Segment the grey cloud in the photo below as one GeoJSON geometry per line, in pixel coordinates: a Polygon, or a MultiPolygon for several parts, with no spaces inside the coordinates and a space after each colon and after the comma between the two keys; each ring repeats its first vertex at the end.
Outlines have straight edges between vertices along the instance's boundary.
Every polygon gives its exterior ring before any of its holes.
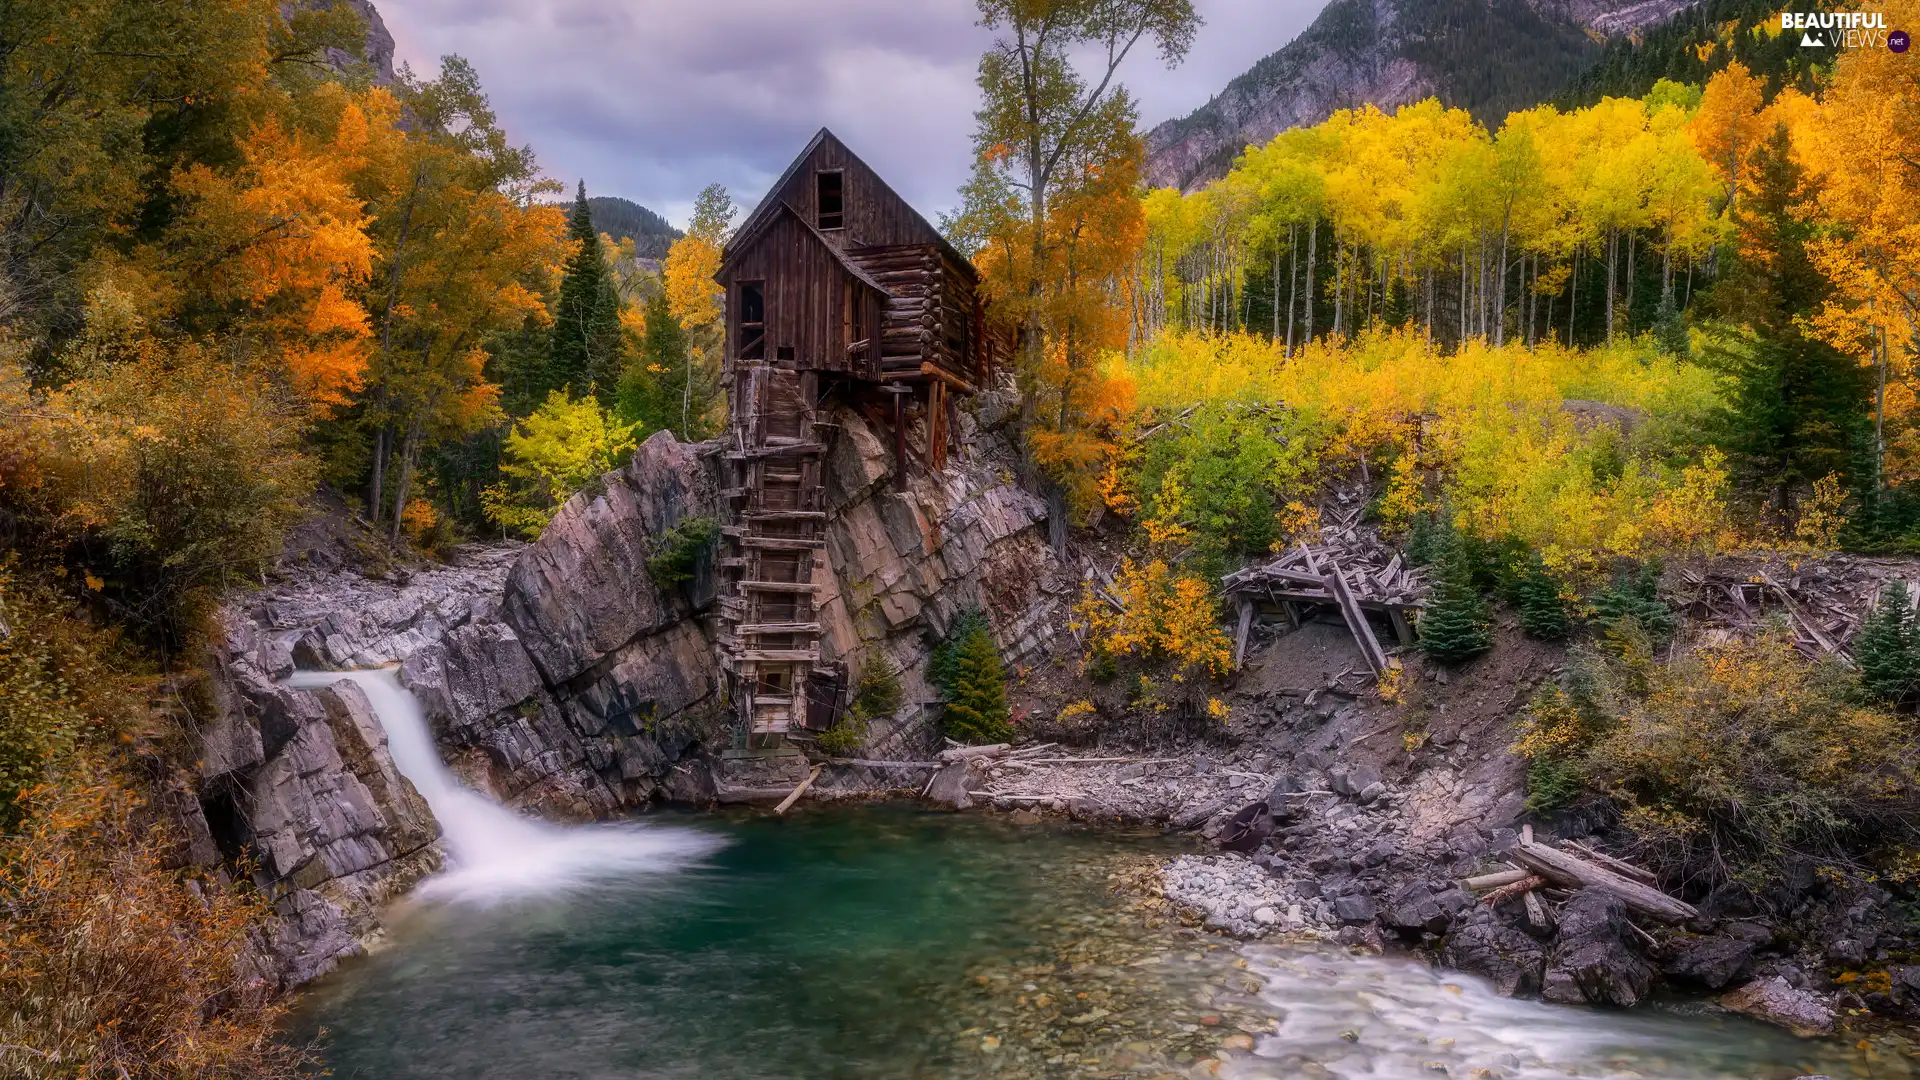
{"type": "MultiPolygon", "coordinates": [[[[988,40],[970,0],[625,0],[376,0],[405,60],[424,73],[446,52],[470,59],[514,140],[532,143],[549,173],[569,183],[584,176],[590,191],[626,196],[683,221],[700,187],[718,180],[742,203],[756,200],[817,127],[829,125],[928,215],[950,205],[969,165],[976,60],[988,40]]],[[[1170,74],[1144,54],[1124,72],[1147,124],[1192,109],[1237,73],[1302,29],[1325,0],[1200,0],[1208,20],[1187,69],[1170,74]]]]}

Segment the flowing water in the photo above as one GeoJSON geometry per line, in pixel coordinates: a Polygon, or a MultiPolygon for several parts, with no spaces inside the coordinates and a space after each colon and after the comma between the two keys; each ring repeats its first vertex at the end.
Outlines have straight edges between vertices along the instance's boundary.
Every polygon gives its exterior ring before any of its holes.
{"type": "Polygon", "coordinates": [[[411,700],[390,677],[356,672],[388,727],[396,759],[442,817],[456,866],[394,911],[389,942],[312,989],[292,1034],[319,1041],[334,1076],[378,1080],[563,1078],[569,1080],[1053,1077],[1587,1077],[1776,1080],[1822,1071],[1836,1078],[1910,1076],[1905,1064],[1873,1050],[1804,1041],[1696,1004],[1621,1013],[1501,999],[1478,981],[1401,959],[1362,958],[1322,946],[1241,946],[1170,925],[1147,907],[1117,899],[1112,886],[1173,848],[1161,838],[888,807],[798,811],[792,816],[655,816],[643,825],[563,829],[522,820],[455,784],[438,762],[411,700]]]}

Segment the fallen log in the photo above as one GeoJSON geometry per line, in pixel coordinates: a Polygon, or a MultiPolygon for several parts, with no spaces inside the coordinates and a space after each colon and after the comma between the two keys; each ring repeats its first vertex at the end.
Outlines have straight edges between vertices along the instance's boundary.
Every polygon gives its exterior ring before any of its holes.
{"type": "Polygon", "coordinates": [[[872,768],[937,769],[944,767],[944,763],[935,761],[905,761],[851,758],[827,758],[826,763],[838,766],[854,766],[872,768]]]}
{"type": "Polygon", "coordinates": [[[1586,845],[1571,841],[1561,841],[1561,846],[1574,851],[1580,856],[1622,875],[1651,886],[1657,886],[1657,877],[1650,871],[1597,851],[1586,845]]]}
{"type": "Polygon", "coordinates": [[[1480,892],[1509,885],[1531,876],[1531,871],[1519,869],[1510,869],[1467,878],[1461,881],[1462,886],[1469,891],[1480,892]]]}
{"type": "Polygon", "coordinates": [[[1005,755],[1009,749],[1009,744],[1002,743],[979,746],[967,746],[951,747],[940,752],[939,758],[942,763],[950,763],[978,758],[993,758],[1005,755]]]}
{"type": "Polygon", "coordinates": [[[818,777],[821,771],[821,766],[815,765],[807,777],[800,782],[775,808],[774,812],[776,816],[783,815],[807,790],[818,777]]]}
{"type": "Polygon", "coordinates": [[[1531,894],[1532,890],[1548,883],[1546,879],[1536,874],[1528,874],[1518,880],[1493,890],[1483,897],[1481,902],[1489,907],[1494,907],[1513,897],[1531,894]]]}
{"type": "Polygon", "coordinates": [[[1686,921],[1698,916],[1695,908],[1660,891],[1564,851],[1539,843],[1523,840],[1512,849],[1509,856],[1550,881],[1576,888],[1601,888],[1614,893],[1630,908],[1652,917],[1672,922],[1686,921]]]}

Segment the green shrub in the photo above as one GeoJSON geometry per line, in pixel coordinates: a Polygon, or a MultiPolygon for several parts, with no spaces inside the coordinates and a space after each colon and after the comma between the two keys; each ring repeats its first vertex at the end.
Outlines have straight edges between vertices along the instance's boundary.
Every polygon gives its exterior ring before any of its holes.
{"type": "Polygon", "coordinates": [[[858,720],[855,714],[850,712],[839,720],[831,727],[817,736],[816,745],[821,751],[832,757],[849,757],[864,744],[866,734],[866,724],[858,720]]]}
{"type": "Polygon", "coordinates": [[[973,627],[951,650],[951,687],[944,712],[944,726],[949,737],[964,743],[990,743],[1007,741],[1012,733],[1003,666],[988,628],[983,623],[973,627]]]}
{"type": "Polygon", "coordinates": [[[655,541],[653,552],[646,564],[649,575],[658,587],[664,591],[684,586],[694,579],[699,561],[710,549],[719,534],[718,526],[711,517],[691,516],[681,520],[655,541]]]}
{"type": "Polygon", "coordinates": [[[1565,806],[1586,787],[1586,775],[1578,760],[1543,758],[1528,763],[1526,775],[1527,807],[1537,812],[1550,812],[1565,806]]]}
{"type": "Polygon", "coordinates": [[[1798,855],[1834,865],[1858,865],[1858,852],[1920,843],[1920,748],[1912,722],[1881,707],[1861,705],[1858,679],[1836,661],[1811,662],[1798,654],[1788,633],[1774,629],[1753,642],[1738,641],[1686,652],[1668,666],[1653,664],[1643,642],[1623,657],[1589,654],[1576,667],[1591,683],[1567,695],[1555,690],[1534,700],[1518,750],[1528,759],[1530,784],[1538,765],[1541,798],[1558,796],[1577,776],[1622,806],[1622,823],[1638,836],[1655,867],[1676,878],[1712,883],[1734,878],[1765,887],[1798,855]]]}

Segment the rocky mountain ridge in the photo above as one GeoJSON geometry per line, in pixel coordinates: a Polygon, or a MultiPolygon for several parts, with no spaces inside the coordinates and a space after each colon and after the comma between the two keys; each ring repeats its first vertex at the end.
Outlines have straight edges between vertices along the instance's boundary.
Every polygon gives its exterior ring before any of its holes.
{"type": "Polygon", "coordinates": [[[1387,110],[1432,96],[1475,113],[1484,122],[1496,123],[1509,111],[1545,101],[1597,59],[1606,38],[1636,33],[1671,19],[1695,0],[1332,0],[1305,32],[1228,83],[1216,97],[1188,116],[1163,122],[1146,134],[1146,178],[1153,185],[1190,189],[1222,175],[1248,144],[1260,145],[1287,128],[1318,123],[1336,110],[1370,103],[1387,110]]]}

